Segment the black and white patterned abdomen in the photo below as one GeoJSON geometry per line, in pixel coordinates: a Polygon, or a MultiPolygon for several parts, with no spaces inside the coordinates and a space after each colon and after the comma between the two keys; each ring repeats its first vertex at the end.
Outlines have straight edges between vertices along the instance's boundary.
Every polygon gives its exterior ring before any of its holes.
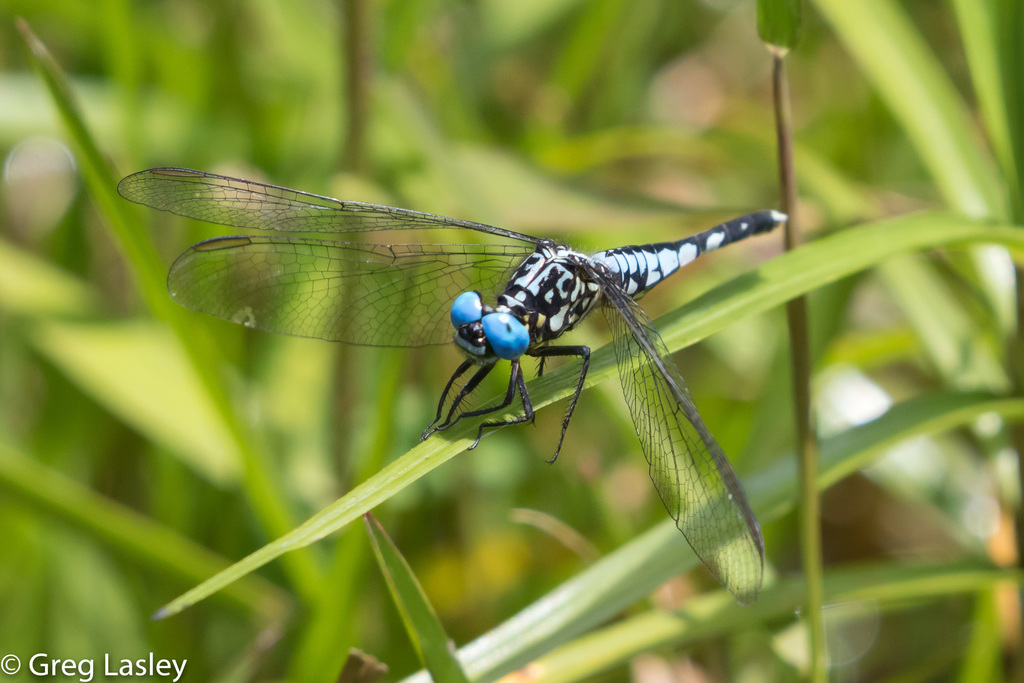
{"type": "Polygon", "coordinates": [[[620,247],[600,252],[591,257],[593,262],[603,265],[619,278],[621,285],[631,297],[647,290],[692,261],[705,252],[713,250],[752,235],[769,231],[786,221],[786,215],[776,211],[762,211],[728,222],[709,230],[679,241],[620,247]]]}

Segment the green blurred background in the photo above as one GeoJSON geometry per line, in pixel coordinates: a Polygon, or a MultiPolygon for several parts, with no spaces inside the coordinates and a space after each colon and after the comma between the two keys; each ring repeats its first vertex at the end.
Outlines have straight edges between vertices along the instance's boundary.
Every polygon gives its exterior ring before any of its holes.
{"type": "MultiPolygon", "coordinates": [[[[357,348],[255,332],[159,303],[152,290],[168,264],[192,242],[231,231],[106,203],[79,173],[82,152],[31,60],[13,18],[24,17],[62,68],[113,180],[151,166],[183,166],[267,181],[313,192],[457,216],[556,238],[587,249],[675,239],[746,211],[778,206],[769,55],[757,36],[755,3],[737,0],[632,3],[624,0],[295,2],[276,0],[0,1],[0,379],[0,654],[188,658],[187,680],[334,680],[350,645],[386,661],[393,681],[420,668],[359,524],[285,557],[178,615],[152,623],[152,612],[212,574],[296,526],[416,445],[458,355],[453,349],[396,350],[357,348]],[[112,211],[123,211],[136,238],[110,230],[112,211]],[[132,238],[160,257],[147,273],[132,238]],[[355,81],[350,59],[361,48],[367,62],[355,81]]],[[[976,220],[1012,218],[1012,132],[994,130],[993,97],[1014,87],[986,79],[999,71],[995,23],[978,28],[970,3],[821,1],[808,5],[800,44],[789,58],[803,227],[811,240],[857,223],[923,209],[949,209],[976,220]]],[[[457,645],[472,641],[665,518],[614,378],[584,393],[558,463],[548,467],[563,407],[542,409],[536,425],[503,430],[409,486],[374,511],[406,558],[457,645]]],[[[1004,249],[987,246],[885,260],[885,243],[873,244],[880,266],[814,289],[811,307],[819,430],[826,439],[873,420],[903,400],[1009,388],[1003,345],[1014,326],[1013,267],[1004,249]]],[[[825,567],[872,561],[884,569],[917,562],[1013,562],[1008,514],[1017,496],[1016,458],[1000,417],[990,414],[971,428],[901,442],[824,493],[825,567]]],[[[836,680],[991,680],[1019,629],[1013,592],[998,593],[993,576],[894,603],[869,593],[828,609],[829,642],[836,680]]],[[[734,317],[725,329],[675,355],[701,413],[743,476],[791,459],[792,425],[785,317],[776,310],[734,317]]],[[[789,680],[804,661],[793,609],[746,613],[697,643],[660,643],[565,680],[789,680]]],[[[671,311],[782,251],[774,235],[738,245],[694,264],[643,301],[652,317],[671,311]]],[[[800,568],[794,516],[763,518],[770,575],[791,575],[800,568]]],[[[714,583],[701,569],[678,577],[627,614],[677,606],[714,583]]],[[[575,333],[574,343],[604,346],[608,332],[599,321],[575,333]]],[[[480,397],[499,394],[504,379],[496,376],[480,397]]]]}

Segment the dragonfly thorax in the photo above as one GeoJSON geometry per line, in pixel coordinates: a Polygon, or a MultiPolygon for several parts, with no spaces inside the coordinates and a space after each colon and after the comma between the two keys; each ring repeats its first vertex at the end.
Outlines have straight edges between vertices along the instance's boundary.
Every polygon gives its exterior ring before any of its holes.
{"type": "Polygon", "coordinates": [[[507,310],[525,323],[531,334],[531,342],[536,345],[542,345],[555,339],[573,328],[593,309],[600,299],[600,286],[588,275],[587,268],[593,265],[587,256],[562,245],[551,244],[541,246],[516,269],[502,293],[497,298],[496,310],[507,310]]]}
{"type": "Polygon", "coordinates": [[[520,357],[530,345],[530,335],[525,325],[507,310],[498,310],[488,306],[484,306],[479,292],[472,291],[464,293],[457,297],[451,308],[451,320],[456,329],[455,341],[470,357],[479,359],[482,363],[498,359],[514,360],[520,357]]]}

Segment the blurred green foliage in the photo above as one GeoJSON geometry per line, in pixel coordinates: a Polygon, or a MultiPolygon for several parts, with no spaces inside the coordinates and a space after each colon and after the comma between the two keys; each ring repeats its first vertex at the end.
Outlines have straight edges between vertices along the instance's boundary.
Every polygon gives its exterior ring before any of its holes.
{"type": "MultiPolygon", "coordinates": [[[[452,349],[396,350],[351,347],[261,334],[177,309],[160,289],[166,266],[189,244],[226,231],[131,207],[110,194],[119,176],[158,164],[201,168],[335,196],[381,202],[502,225],[592,248],[673,239],[739,213],[777,204],[769,58],[758,37],[756,3],[736,0],[636,3],[614,0],[367,2],[365,89],[346,80],[351,1],[0,1],[0,433],[0,654],[188,658],[188,680],[334,680],[352,645],[388,663],[394,680],[420,668],[361,525],[290,552],[168,620],[149,621],[156,609],[249,554],[295,529],[304,546],[320,534],[300,523],[386,500],[374,510],[457,644],[470,679],[493,678],[541,656],[537,680],[642,680],[695,666],[712,679],[796,679],[804,656],[798,635],[790,388],[781,301],[810,291],[823,462],[826,582],[829,640],[836,677],[994,680],[1004,653],[992,643],[1012,641],[1015,593],[997,588],[1014,556],[1010,517],[1019,500],[1016,453],[1005,425],[1022,414],[1009,361],[1018,304],[1011,254],[1019,254],[1021,131],[1014,3],[820,0],[804,7],[801,41],[789,57],[806,250],[782,257],[772,237],[744,243],[698,262],[643,300],[674,350],[700,411],[743,477],[763,523],[774,582],[754,608],[739,608],[698,569],[657,585],[695,563],[654,493],[615,379],[585,392],[558,464],[544,465],[557,438],[561,408],[541,410],[536,426],[502,430],[468,453],[459,433],[416,446],[458,355],[452,349]],[[14,24],[23,16],[68,78],[84,124],[57,106],[14,24]],[[368,112],[360,165],[344,148],[358,91],[368,112]],[[530,526],[511,521],[514,508],[531,508],[554,521],[530,526]],[[937,212],[861,227],[849,226],[923,209],[937,212]],[[656,609],[683,606],[682,623],[656,609]]],[[[534,383],[544,403],[564,395],[565,372],[534,383]]],[[[597,323],[574,333],[576,342],[603,347],[608,331],[597,323]]],[[[496,376],[480,399],[502,391],[496,376]]]]}

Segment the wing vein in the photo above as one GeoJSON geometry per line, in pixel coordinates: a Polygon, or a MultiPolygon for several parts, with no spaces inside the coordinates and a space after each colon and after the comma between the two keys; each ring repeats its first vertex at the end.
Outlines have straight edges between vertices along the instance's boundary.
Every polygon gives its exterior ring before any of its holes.
{"type": "Polygon", "coordinates": [[[649,465],[649,474],[667,510],[696,554],[718,580],[743,603],[753,602],[759,592],[763,577],[763,540],[757,523],[738,480],[722,450],[705,426],[688,394],[684,383],[656,329],[636,302],[617,284],[595,271],[590,274],[601,283],[606,301],[604,310],[612,330],[624,396],[629,407],[641,446],[649,465]]]}

